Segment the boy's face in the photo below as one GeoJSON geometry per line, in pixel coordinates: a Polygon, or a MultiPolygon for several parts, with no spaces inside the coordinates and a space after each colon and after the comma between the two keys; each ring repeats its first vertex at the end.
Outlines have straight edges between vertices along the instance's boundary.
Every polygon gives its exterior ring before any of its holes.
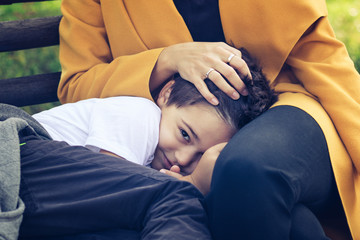
{"type": "Polygon", "coordinates": [[[178,108],[174,105],[166,106],[167,96],[160,93],[157,103],[161,109],[162,113],[160,128],[159,142],[155,154],[154,159],[151,164],[152,168],[159,170],[162,169],[170,169],[171,166],[176,165],[180,167],[182,174],[190,174],[195,168],[202,155],[206,150],[215,145],[229,140],[235,132],[218,114],[214,108],[206,104],[197,104],[178,108]]]}

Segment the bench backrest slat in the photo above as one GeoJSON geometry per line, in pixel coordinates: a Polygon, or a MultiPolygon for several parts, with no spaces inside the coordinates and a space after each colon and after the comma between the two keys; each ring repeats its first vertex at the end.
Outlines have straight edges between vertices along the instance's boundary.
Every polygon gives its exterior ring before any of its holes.
{"type": "Polygon", "coordinates": [[[59,44],[59,38],[58,27],[61,17],[62,16],[53,16],[55,17],[37,18],[23,20],[13,21],[0,22],[0,52],[8,51],[12,51],[33,48],[41,47],[45,47],[59,44]]]}
{"type": "MultiPolygon", "coordinates": [[[[52,16],[54,17],[35,18],[23,20],[9,21],[0,22],[0,52],[4,52],[22,50],[33,48],[37,48],[46,47],[59,44],[59,36],[58,29],[61,16],[52,16]]],[[[5,79],[0,80],[0,103],[6,103],[21,107],[31,105],[58,101],[57,94],[57,88],[61,73],[57,72],[58,73],[48,73],[37,75],[5,79]]],[[[52,1],[50,0],[0,0],[0,5],[8,5],[14,3],[36,2],[45,1],[52,1]]],[[[32,65],[37,63],[28,63],[32,65]]]]}
{"type": "Polygon", "coordinates": [[[0,103],[5,103],[21,107],[21,106],[25,106],[43,103],[53,102],[58,101],[57,94],[57,88],[60,77],[60,72],[56,73],[52,73],[36,75],[24,77],[8,79],[4,79],[0,80],[0,103]]]}
{"type": "Polygon", "coordinates": [[[35,2],[50,1],[54,1],[52,0],[0,0],[0,5],[9,5],[15,3],[20,3],[31,2],[35,2]]]}

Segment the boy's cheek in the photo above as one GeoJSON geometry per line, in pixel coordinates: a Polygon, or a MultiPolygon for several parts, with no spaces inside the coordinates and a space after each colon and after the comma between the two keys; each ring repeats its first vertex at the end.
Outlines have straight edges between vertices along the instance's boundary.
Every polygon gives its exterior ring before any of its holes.
{"type": "Polygon", "coordinates": [[[150,165],[151,165],[152,168],[158,170],[162,169],[163,168],[164,168],[161,163],[161,159],[159,157],[158,149],[156,149],[154,156],[154,158],[150,165]]]}

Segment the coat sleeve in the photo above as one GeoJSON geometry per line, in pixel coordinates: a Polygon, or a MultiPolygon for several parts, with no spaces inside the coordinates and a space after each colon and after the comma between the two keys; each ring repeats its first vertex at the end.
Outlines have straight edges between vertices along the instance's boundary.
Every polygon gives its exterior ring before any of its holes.
{"type": "Polygon", "coordinates": [[[351,60],[343,43],[336,39],[327,17],[322,17],[309,28],[295,46],[287,59],[286,64],[290,67],[297,78],[308,92],[315,96],[327,112],[332,120],[352,159],[355,168],[360,172],[360,74],[356,71],[353,61],[351,60]]]}
{"type": "MultiPolygon", "coordinates": [[[[60,24],[60,60],[62,68],[62,74],[58,90],[58,97],[62,103],[69,102],[74,102],[83,99],[95,97],[105,97],[121,95],[134,95],[151,99],[149,87],[149,81],[151,73],[162,48],[147,50],[146,47],[142,46],[134,52],[130,54],[115,57],[111,49],[107,35],[107,31],[105,27],[102,9],[99,0],[80,0],[76,1],[68,0],[63,0],[61,7],[63,17],[60,24]]],[[[130,43],[129,46],[123,46],[131,48],[130,43]]],[[[121,14],[121,8],[118,13],[121,14]]]]}

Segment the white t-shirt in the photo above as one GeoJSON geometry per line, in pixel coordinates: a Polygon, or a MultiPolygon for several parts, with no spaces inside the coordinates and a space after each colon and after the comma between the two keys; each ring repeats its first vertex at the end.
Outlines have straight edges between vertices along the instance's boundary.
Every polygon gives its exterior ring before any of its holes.
{"type": "Polygon", "coordinates": [[[102,149],[113,153],[135,163],[147,166],[151,163],[157,145],[159,140],[159,129],[161,114],[159,107],[153,102],[145,98],[121,96],[120,97],[102,98],[104,99],[96,98],[84,100],[74,103],[65,104],[33,115],[34,118],[42,124],[54,140],[64,141],[71,145],[78,145],[87,147],[93,151],[98,152],[102,149]]]}

